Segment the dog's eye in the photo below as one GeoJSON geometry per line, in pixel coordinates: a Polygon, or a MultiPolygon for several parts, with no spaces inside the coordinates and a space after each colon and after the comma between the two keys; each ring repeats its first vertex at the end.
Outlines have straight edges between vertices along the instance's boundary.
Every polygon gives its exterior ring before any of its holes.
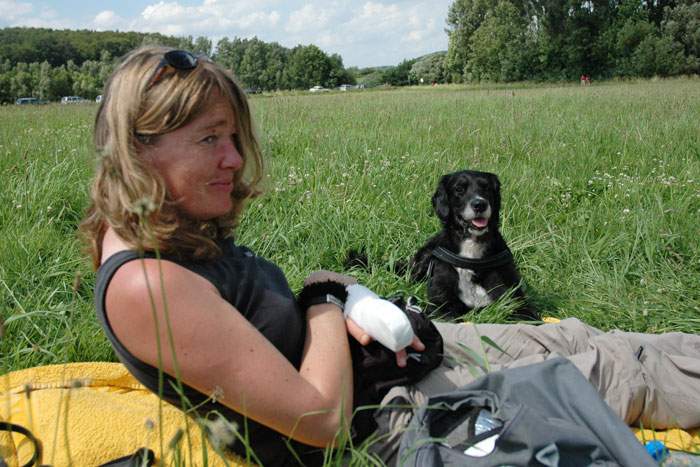
{"type": "Polygon", "coordinates": [[[455,187],[454,191],[458,194],[462,194],[466,191],[465,190],[464,186],[460,185],[459,185],[455,187]]]}

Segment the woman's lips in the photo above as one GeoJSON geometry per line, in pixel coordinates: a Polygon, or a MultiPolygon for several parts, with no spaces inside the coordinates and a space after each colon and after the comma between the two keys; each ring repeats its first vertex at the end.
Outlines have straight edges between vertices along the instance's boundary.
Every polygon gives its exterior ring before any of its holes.
{"type": "Polygon", "coordinates": [[[213,188],[217,190],[230,192],[233,188],[233,184],[231,180],[227,180],[223,181],[215,181],[208,184],[213,188]]]}

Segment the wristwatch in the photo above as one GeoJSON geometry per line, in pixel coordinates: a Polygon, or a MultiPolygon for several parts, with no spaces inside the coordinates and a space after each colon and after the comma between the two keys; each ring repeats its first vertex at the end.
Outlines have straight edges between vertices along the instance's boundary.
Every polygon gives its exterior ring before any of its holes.
{"type": "Polygon", "coordinates": [[[326,294],[318,295],[309,299],[305,304],[307,309],[312,306],[315,305],[327,303],[336,304],[342,311],[344,308],[344,302],[334,295],[329,293],[326,294]]]}
{"type": "Polygon", "coordinates": [[[346,288],[343,284],[333,281],[327,281],[309,284],[303,287],[297,298],[297,302],[302,312],[304,312],[311,306],[326,303],[331,303],[337,305],[342,311],[344,308],[344,302],[347,297],[347,292],[346,288]]]}

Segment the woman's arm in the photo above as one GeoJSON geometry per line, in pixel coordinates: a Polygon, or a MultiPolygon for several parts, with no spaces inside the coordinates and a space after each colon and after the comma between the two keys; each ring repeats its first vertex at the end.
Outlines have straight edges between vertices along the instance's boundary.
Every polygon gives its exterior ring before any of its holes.
{"type": "Polygon", "coordinates": [[[307,312],[307,333],[301,369],[297,371],[277,349],[234,308],[222,298],[212,284],[196,274],[171,262],[149,260],[128,262],[118,270],[109,286],[106,300],[108,318],[117,337],[134,356],[153,366],[158,366],[158,351],[156,343],[156,330],[147,279],[155,305],[164,371],[176,376],[176,363],[169,346],[164,313],[166,301],[180,375],[184,383],[206,394],[219,393],[221,402],[239,413],[303,443],[315,446],[331,446],[341,426],[347,426],[352,412],[352,368],[344,319],[339,307],[330,304],[314,305],[307,312]],[[161,267],[164,287],[160,287],[161,267]]]}

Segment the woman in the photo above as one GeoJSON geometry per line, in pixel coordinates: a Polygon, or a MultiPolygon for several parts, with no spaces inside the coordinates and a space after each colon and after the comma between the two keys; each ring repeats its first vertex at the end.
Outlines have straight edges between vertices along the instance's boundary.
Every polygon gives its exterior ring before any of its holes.
{"type": "MultiPolygon", "coordinates": [[[[300,313],[281,270],[242,247],[235,246],[229,237],[245,199],[255,195],[255,187],[261,176],[262,162],[245,96],[229,74],[211,62],[185,52],[151,47],[130,52],[108,81],[95,124],[95,143],[101,158],[92,193],[92,204],[82,228],[90,242],[92,258],[99,270],[96,296],[98,313],[120,359],[144,385],[176,404],[181,398],[168,382],[159,389],[157,367],[185,382],[185,396],[193,407],[215,394],[217,403],[209,402],[200,411],[215,410],[247,427],[254,452],[265,465],[279,465],[292,458],[283,440],[289,437],[299,442],[298,453],[303,459],[320,451],[313,448],[332,445],[342,423],[350,419],[352,408],[352,375],[345,320],[336,304],[312,305],[305,314],[300,313]],[[148,252],[145,261],[136,261],[140,251],[148,252]],[[166,261],[157,261],[152,255],[157,250],[166,261]],[[244,424],[239,414],[245,414],[249,420],[244,424]],[[170,332],[175,349],[170,351],[170,332]]],[[[345,276],[319,273],[309,276],[306,282],[333,279],[345,284],[351,279],[345,276]]]]}
{"type": "MultiPolygon", "coordinates": [[[[267,466],[301,462],[312,465],[320,462],[321,448],[335,445],[338,433],[347,430],[353,409],[353,377],[348,338],[366,344],[370,338],[352,322],[345,320],[340,307],[327,297],[342,294],[345,285],[355,282],[351,277],[328,272],[314,272],[305,281],[302,303],[297,304],[281,270],[243,246],[235,245],[230,236],[245,201],[257,194],[256,186],[261,177],[262,159],[244,94],[227,72],[212,62],[183,51],[148,46],[129,53],[109,79],[96,119],[94,137],[100,159],[91,194],[92,204],[81,228],[90,245],[93,262],[97,269],[96,304],[98,316],[119,358],[144,385],[174,404],[196,407],[201,414],[216,410],[245,430],[258,461],[267,466]],[[160,382],[158,368],[165,372],[165,382],[160,382]]],[[[489,336],[508,352],[484,350],[490,361],[504,365],[545,358],[552,352],[570,356],[596,385],[598,354],[586,356],[594,339],[603,334],[572,319],[559,326],[492,325],[479,327],[439,324],[449,354],[457,359],[464,354],[461,345],[480,348],[480,334],[489,336]]],[[[406,398],[418,402],[426,394],[449,390],[473,379],[466,366],[445,364],[414,387],[400,389],[410,393],[406,398]]],[[[385,459],[394,455],[396,436],[387,441],[385,459]]],[[[397,365],[406,365],[406,351],[397,353],[397,365]]],[[[232,449],[245,456],[245,447],[239,441],[232,449]]],[[[623,403],[616,409],[624,417],[631,413],[623,403]]],[[[413,340],[414,351],[424,350],[422,342],[413,340]]],[[[640,413],[629,417],[654,416],[640,413]]]]}

